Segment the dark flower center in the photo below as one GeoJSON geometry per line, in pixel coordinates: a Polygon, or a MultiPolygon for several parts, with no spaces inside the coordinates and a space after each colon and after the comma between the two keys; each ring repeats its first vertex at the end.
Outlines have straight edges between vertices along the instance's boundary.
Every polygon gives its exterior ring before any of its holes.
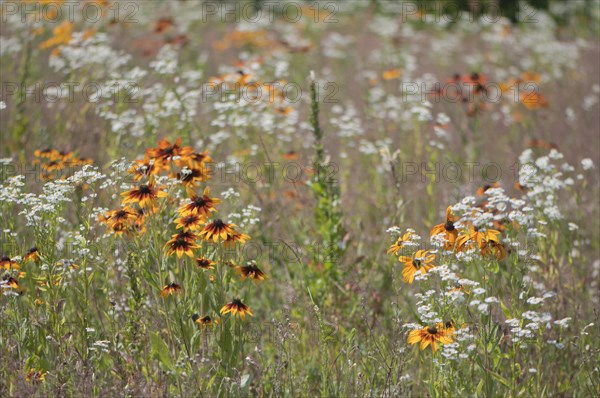
{"type": "Polygon", "coordinates": [[[175,244],[178,246],[186,246],[187,244],[187,239],[186,241],[185,237],[178,237],[176,240],[175,244]]]}
{"type": "Polygon", "coordinates": [[[432,335],[433,335],[437,334],[437,330],[436,327],[428,327],[427,332],[432,335]]]}
{"type": "Polygon", "coordinates": [[[445,224],[444,227],[446,231],[454,231],[455,229],[454,223],[452,221],[448,220],[445,224]]]}
{"type": "Polygon", "coordinates": [[[207,203],[207,201],[202,197],[197,197],[193,202],[194,206],[197,207],[204,207],[207,203]]]}
{"type": "Polygon", "coordinates": [[[232,305],[239,308],[243,308],[244,306],[244,305],[240,299],[235,299],[232,301],[232,305]]]}
{"type": "Polygon", "coordinates": [[[217,219],[213,221],[213,223],[214,227],[220,229],[224,227],[225,227],[226,224],[220,219],[217,219]]]}
{"type": "Polygon", "coordinates": [[[174,152],[174,146],[170,146],[166,148],[165,148],[161,151],[161,155],[164,157],[168,157],[172,155],[174,152]]]}
{"type": "Polygon", "coordinates": [[[140,185],[139,188],[139,192],[144,195],[151,194],[152,192],[151,188],[147,185],[140,185]]]}
{"type": "Polygon", "coordinates": [[[421,260],[417,259],[414,259],[413,262],[413,266],[415,266],[417,268],[421,266],[421,260]]]}

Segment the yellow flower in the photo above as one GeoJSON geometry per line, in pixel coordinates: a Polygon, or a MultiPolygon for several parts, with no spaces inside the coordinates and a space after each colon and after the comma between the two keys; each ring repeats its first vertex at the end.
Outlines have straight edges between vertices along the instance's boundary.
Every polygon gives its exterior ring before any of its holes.
{"type": "Polygon", "coordinates": [[[32,368],[27,372],[25,377],[26,381],[30,382],[34,384],[37,384],[45,381],[45,377],[46,373],[42,370],[37,370],[33,368],[32,368]]]}
{"type": "Polygon", "coordinates": [[[98,221],[105,224],[111,228],[113,232],[117,235],[121,235],[125,231],[132,226],[134,222],[137,218],[135,211],[130,208],[126,206],[120,209],[111,211],[104,214],[98,214],[98,221]]]}
{"type": "Polygon", "coordinates": [[[213,326],[219,323],[219,319],[213,319],[209,316],[200,317],[198,314],[194,314],[193,316],[192,314],[192,319],[195,323],[199,325],[200,328],[205,328],[209,326],[213,326]]]}
{"type": "Polygon", "coordinates": [[[150,148],[146,149],[146,157],[157,160],[160,166],[161,166],[168,171],[169,167],[166,163],[171,160],[175,157],[179,157],[182,152],[181,143],[181,138],[178,138],[172,145],[168,140],[164,139],[160,140],[156,148],[150,148]]]}
{"type": "Polygon", "coordinates": [[[191,214],[195,214],[204,218],[208,217],[211,214],[209,213],[217,211],[215,205],[220,204],[221,200],[217,198],[210,198],[210,190],[207,186],[203,192],[202,196],[195,194],[193,190],[188,190],[188,194],[190,197],[190,202],[183,205],[177,210],[181,216],[185,216],[191,214]]]}
{"type": "Polygon", "coordinates": [[[492,240],[486,240],[484,239],[479,247],[482,255],[487,255],[491,254],[495,256],[498,260],[502,260],[507,256],[507,252],[505,247],[502,243],[492,240]]]}
{"type": "Polygon", "coordinates": [[[128,173],[132,174],[134,179],[138,181],[145,177],[147,178],[153,175],[157,175],[161,169],[155,166],[154,162],[146,158],[142,160],[134,160],[134,164],[128,169],[128,173]]]}
{"type": "Polygon", "coordinates": [[[439,323],[434,326],[425,327],[411,331],[408,336],[407,342],[412,345],[420,342],[420,349],[422,350],[426,349],[431,344],[432,351],[436,352],[438,348],[438,342],[444,344],[448,344],[453,342],[452,336],[454,332],[454,327],[452,324],[450,328],[446,328],[445,324],[439,323]]]}
{"type": "Polygon", "coordinates": [[[221,308],[220,312],[221,314],[232,313],[233,316],[238,315],[243,320],[246,314],[253,316],[253,315],[249,307],[243,303],[240,299],[233,299],[232,301],[221,308]]]}
{"type": "Polygon", "coordinates": [[[241,233],[237,231],[234,231],[234,233],[228,236],[223,243],[226,248],[233,247],[234,247],[236,243],[245,244],[250,238],[250,236],[246,234],[241,233]]]}
{"type": "Polygon", "coordinates": [[[401,70],[399,69],[390,69],[392,70],[387,70],[383,72],[382,76],[384,80],[390,80],[399,78],[401,74],[401,70]]]}
{"type": "Polygon", "coordinates": [[[156,200],[159,198],[168,196],[168,194],[156,188],[151,184],[143,184],[138,186],[138,187],[122,193],[120,194],[126,198],[123,201],[124,204],[129,203],[138,203],[141,208],[155,208],[156,204],[156,200]]]}
{"type": "Polygon", "coordinates": [[[500,232],[496,230],[490,229],[483,231],[473,225],[465,234],[459,236],[456,240],[456,251],[465,251],[471,249],[473,243],[477,245],[480,249],[484,242],[488,243],[493,242],[500,244],[499,236],[500,232]]]}
{"type": "Polygon", "coordinates": [[[186,167],[186,169],[180,172],[175,175],[176,179],[180,181],[184,186],[189,187],[196,187],[197,183],[207,181],[210,177],[207,173],[208,169],[204,167],[196,168],[192,168],[186,167]]]}
{"type": "Polygon", "coordinates": [[[195,260],[198,267],[202,269],[214,269],[215,262],[209,259],[203,257],[201,258],[196,258],[195,260]]]}
{"type": "Polygon", "coordinates": [[[73,23],[67,20],[65,20],[59,25],[54,28],[53,33],[53,37],[39,44],[39,48],[44,49],[61,45],[62,44],[68,44],[71,39],[73,28],[73,23]]]}
{"type": "Polygon", "coordinates": [[[190,213],[186,215],[179,218],[175,220],[176,226],[177,229],[181,228],[185,231],[195,230],[199,229],[204,222],[205,221],[204,217],[194,213],[190,213]]]}
{"type": "Polygon", "coordinates": [[[400,250],[402,249],[405,244],[411,240],[412,234],[411,232],[406,232],[402,237],[398,238],[398,240],[392,245],[390,247],[387,252],[387,254],[393,253],[393,254],[397,255],[400,250]]]}
{"type": "Polygon", "coordinates": [[[24,261],[36,261],[40,258],[38,250],[36,247],[31,247],[25,255],[24,257],[24,261]]]}
{"type": "Polygon", "coordinates": [[[168,296],[181,293],[183,289],[180,285],[174,283],[170,283],[170,284],[163,286],[163,287],[160,293],[160,296],[164,298],[168,297],[168,296]]]}
{"type": "Polygon", "coordinates": [[[7,256],[3,256],[0,260],[0,269],[8,270],[13,269],[19,270],[20,269],[20,265],[9,257],[7,256]]]}
{"type": "Polygon", "coordinates": [[[456,220],[451,211],[451,206],[449,206],[446,211],[446,222],[433,227],[430,232],[430,236],[433,237],[439,235],[443,235],[445,242],[443,247],[447,250],[453,248],[457,237],[458,237],[458,232],[454,225],[454,223],[456,220]]]}
{"type": "Polygon", "coordinates": [[[216,242],[220,239],[224,241],[233,236],[236,231],[232,228],[237,225],[226,223],[219,219],[217,219],[206,225],[200,233],[200,235],[204,240],[216,242]]]}
{"type": "Polygon", "coordinates": [[[412,257],[408,256],[400,256],[399,259],[400,262],[404,263],[403,276],[404,282],[411,284],[413,283],[416,273],[419,272],[423,275],[427,273],[431,269],[435,266],[432,262],[434,261],[436,256],[433,254],[429,254],[429,251],[419,250],[412,257]]]}
{"type": "Polygon", "coordinates": [[[263,281],[269,277],[262,271],[258,268],[254,262],[252,263],[246,266],[239,266],[235,268],[236,272],[240,275],[242,280],[249,278],[256,282],[263,281]]]}
{"type": "Polygon", "coordinates": [[[169,255],[176,253],[178,258],[181,258],[185,254],[189,257],[193,258],[194,256],[193,249],[200,247],[193,242],[197,239],[197,236],[190,232],[182,232],[177,234],[172,235],[172,239],[167,242],[165,247],[169,247],[166,254],[169,255]]]}

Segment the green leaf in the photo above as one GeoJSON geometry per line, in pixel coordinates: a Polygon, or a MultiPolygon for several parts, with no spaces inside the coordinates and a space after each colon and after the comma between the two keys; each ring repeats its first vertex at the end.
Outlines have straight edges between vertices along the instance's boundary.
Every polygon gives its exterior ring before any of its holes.
{"type": "Polygon", "coordinates": [[[506,317],[510,319],[511,317],[512,319],[511,313],[510,315],[510,310],[504,305],[502,301],[500,301],[500,306],[502,311],[505,316],[506,317]]]}
{"type": "Polygon", "coordinates": [[[491,376],[505,386],[509,388],[510,388],[510,384],[507,379],[506,379],[499,374],[495,372],[491,371],[488,371],[491,376]]]}
{"type": "Polygon", "coordinates": [[[477,387],[476,392],[477,390],[477,396],[481,396],[482,394],[482,392],[484,384],[483,378],[478,384],[477,387]]]}
{"type": "Polygon", "coordinates": [[[172,361],[169,351],[168,347],[158,333],[151,333],[150,337],[151,349],[152,357],[159,360],[166,368],[172,371],[176,371],[172,361]]]}
{"type": "Polygon", "coordinates": [[[499,271],[499,263],[497,261],[493,261],[490,265],[490,271],[495,274],[497,274],[499,271]]]}

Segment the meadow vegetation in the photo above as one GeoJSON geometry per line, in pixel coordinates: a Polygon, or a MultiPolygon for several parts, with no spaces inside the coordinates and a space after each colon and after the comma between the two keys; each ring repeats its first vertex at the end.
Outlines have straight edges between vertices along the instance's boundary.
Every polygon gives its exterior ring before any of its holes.
{"type": "Polygon", "coordinates": [[[0,33],[1,92],[0,105],[0,397],[35,397],[231,397],[263,396],[350,397],[600,397],[600,178],[600,78],[599,3],[547,1],[544,8],[507,16],[493,16],[467,11],[452,17],[414,1],[285,2],[268,8],[266,2],[170,1],[83,1],[74,5],[59,0],[2,2],[0,33]]]}

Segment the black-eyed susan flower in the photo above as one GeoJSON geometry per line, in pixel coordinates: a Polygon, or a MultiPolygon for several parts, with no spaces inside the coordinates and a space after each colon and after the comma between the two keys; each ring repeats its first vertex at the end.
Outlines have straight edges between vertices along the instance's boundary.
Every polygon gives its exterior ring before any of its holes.
{"type": "Polygon", "coordinates": [[[3,278],[4,283],[5,281],[4,285],[9,287],[13,289],[18,289],[19,287],[19,283],[17,279],[9,275],[5,275],[3,278]]]}
{"type": "Polygon", "coordinates": [[[0,258],[0,268],[5,270],[16,269],[16,270],[20,269],[20,265],[9,257],[8,256],[4,256],[0,258]]]}
{"type": "Polygon", "coordinates": [[[66,168],[66,163],[61,160],[51,160],[41,164],[40,177],[44,180],[51,180],[60,176],[62,170],[66,168]]]}
{"type": "Polygon", "coordinates": [[[48,148],[40,150],[40,149],[34,151],[34,157],[38,158],[49,159],[56,159],[59,157],[59,153],[57,150],[49,148],[48,148]]]}
{"type": "Polygon", "coordinates": [[[451,320],[447,320],[444,324],[445,331],[446,331],[448,335],[453,335],[456,329],[454,321],[450,319],[451,320]]]}
{"type": "Polygon", "coordinates": [[[80,166],[89,165],[93,163],[94,162],[90,159],[81,157],[74,157],[73,159],[69,161],[69,165],[72,166],[80,166]]]}
{"type": "Polygon", "coordinates": [[[171,295],[180,294],[183,290],[181,286],[175,283],[171,283],[164,286],[163,287],[160,293],[161,297],[165,298],[171,295]]]}
{"type": "Polygon", "coordinates": [[[247,278],[253,279],[252,280],[257,283],[269,278],[262,270],[260,270],[254,262],[252,262],[245,266],[239,266],[235,268],[236,271],[240,276],[243,281],[247,278]]]}
{"type": "Polygon", "coordinates": [[[141,160],[134,160],[134,164],[127,171],[134,176],[133,177],[137,182],[143,178],[148,178],[153,175],[157,175],[160,171],[159,167],[156,167],[153,160],[147,159],[141,160]]]}
{"type": "Polygon", "coordinates": [[[214,269],[215,262],[209,259],[202,257],[201,258],[197,258],[195,259],[196,263],[197,266],[202,269],[214,269]]]}
{"type": "Polygon", "coordinates": [[[37,247],[33,247],[29,249],[25,255],[24,258],[25,261],[31,261],[35,262],[36,261],[40,258],[39,253],[37,247]]]}
{"type": "Polygon", "coordinates": [[[146,230],[145,222],[146,212],[145,210],[141,208],[136,208],[135,211],[136,218],[135,219],[132,226],[132,230],[136,231],[139,234],[143,234],[146,230]]]}
{"type": "Polygon", "coordinates": [[[232,300],[232,301],[221,308],[220,313],[223,314],[231,313],[233,316],[237,315],[243,320],[246,314],[253,316],[253,315],[249,307],[240,300],[236,298],[232,300]]]}
{"type": "Polygon", "coordinates": [[[472,226],[467,230],[467,232],[457,237],[455,250],[460,251],[464,251],[472,249],[472,244],[476,244],[479,248],[485,242],[491,242],[500,243],[499,237],[500,233],[499,231],[491,229],[481,230],[478,227],[472,226]]]}
{"type": "Polygon", "coordinates": [[[194,230],[198,230],[204,224],[205,218],[199,215],[194,213],[190,213],[175,220],[177,230],[178,229],[183,228],[184,231],[194,230]]]}
{"type": "Polygon", "coordinates": [[[213,326],[219,323],[219,319],[214,319],[207,315],[202,317],[201,318],[198,314],[194,314],[193,316],[192,314],[192,320],[201,328],[205,328],[209,326],[213,326]]]}
{"type": "Polygon", "coordinates": [[[190,232],[182,232],[177,234],[172,235],[172,239],[168,241],[165,245],[166,248],[168,248],[166,254],[169,255],[176,253],[178,258],[181,258],[184,254],[193,259],[194,255],[193,250],[199,247],[195,242],[197,236],[190,232]]]}
{"type": "Polygon", "coordinates": [[[134,210],[126,206],[126,207],[119,209],[110,211],[104,214],[98,214],[98,221],[105,224],[113,229],[114,232],[118,233],[122,233],[137,217],[137,216],[134,210]]]}
{"type": "Polygon", "coordinates": [[[238,243],[243,245],[244,244],[250,239],[250,236],[246,234],[241,233],[237,231],[234,231],[234,233],[228,236],[223,242],[223,243],[226,248],[235,246],[238,243]]]}
{"type": "Polygon", "coordinates": [[[156,159],[160,161],[165,162],[173,159],[173,157],[177,157],[181,155],[182,148],[181,147],[181,138],[178,138],[172,145],[167,139],[163,139],[158,142],[158,146],[155,148],[150,148],[146,149],[146,156],[152,159],[156,159]]]}
{"type": "Polygon", "coordinates": [[[420,349],[422,350],[426,349],[430,344],[433,352],[436,352],[438,348],[438,342],[444,344],[449,344],[453,342],[453,340],[450,336],[454,333],[447,330],[444,324],[439,323],[434,326],[428,326],[411,331],[408,336],[407,342],[412,345],[420,342],[420,349]]]}
{"type": "Polygon", "coordinates": [[[433,237],[438,235],[442,235],[444,239],[444,249],[448,250],[449,249],[453,248],[457,237],[458,237],[458,232],[454,225],[454,223],[456,220],[452,213],[451,206],[449,206],[446,211],[446,222],[433,227],[430,232],[430,236],[433,237]]]}
{"type": "Polygon", "coordinates": [[[187,146],[182,149],[180,154],[180,158],[178,161],[179,166],[182,167],[186,166],[192,168],[205,169],[205,173],[208,177],[210,175],[210,171],[206,165],[213,162],[213,159],[209,156],[208,151],[202,152],[195,152],[191,146],[187,146]]]}
{"type": "Polygon", "coordinates": [[[411,232],[406,232],[403,236],[399,237],[395,243],[391,245],[387,252],[387,254],[393,253],[393,254],[397,255],[401,249],[405,246],[405,244],[411,240],[412,234],[411,232]]]}
{"type": "Polygon", "coordinates": [[[423,275],[427,273],[431,269],[436,265],[432,264],[435,259],[435,254],[428,254],[431,252],[424,250],[419,250],[412,256],[400,256],[399,259],[400,262],[404,263],[403,276],[404,282],[411,284],[413,283],[416,273],[419,272],[423,275]]]}
{"type": "Polygon", "coordinates": [[[41,383],[45,381],[45,378],[46,372],[42,370],[37,370],[33,368],[32,368],[26,373],[25,377],[26,381],[31,382],[29,383],[36,384],[41,383]]]}
{"type": "Polygon", "coordinates": [[[141,208],[148,208],[152,209],[156,206],[156,202],[158,198],[164,197],[168,196],[168,194],[154,187],[154,185],[150,183],[151,184],[144,184],[140,185],[136,188],[127,191],[120,194],[125,198],[123,201],[124,204],[129,203],[138,203],[141,208]]]}
{"type": "Polygon", "coordinates": [[[186,168],[179,172],[175,175],[176,179],[180,181],[184,186],[189,187],[194,187],[198,183],[207,181],[209,176],[207,173],[208,169],[203,167],[199,168],[186,168]]]}
{"type": "MultiPolygon", "coordinates": [[[[26,289],[22,286],[20,284],[18,280],[18,279],[13,277],[8,274],[7,274],[5,275],[4,275],[1,282],[0,283],[0,289],[7,288],[14,290],[17,294],[22,295],[24,294],[26,289]]],[[[3,290],[0,290],[0,294],[1,292],[3,290]]]]}
{"type": "Polygon", "coordinates": [[[479,246],[482,255],[493,255],[499,260],[504,259],[507,255],[506,249],[504,245],[498,241],[494,240],[489,240],[483,239],[479,246]]]}
{"type": "Polygon", "coordinates": [[[457,282],[456,282],[454,286],[448,292],[450,293],[461,292],[467,295],[470,295],[470,290],[468,289],[463,285],[457,282]]]}
{"type": "Polygon", "coordinates": [[[190,198],[190,202],[184,204],[178,209],[178,213],[182,216],[190,214],[196,214],[202,217],[208,217],[210,213],[216,211],[216,205],[221,203],[221,200],[217,198],[210,198],[210,189],[206,187],[203,192],[202,196],[195,194],[192,190],[188,191],[190,198]]]}
{"type": "Polygon", "coordinates": [[[233,236],[236,231],[233,228],[237,225],[223,222],[221,219],[216,219],[204,226],[204,227],[200,233],[200,235],[204,240],[209,241],[217,242],[219,239],[223,241],[227,240],[229,237],[233,236]]]}

